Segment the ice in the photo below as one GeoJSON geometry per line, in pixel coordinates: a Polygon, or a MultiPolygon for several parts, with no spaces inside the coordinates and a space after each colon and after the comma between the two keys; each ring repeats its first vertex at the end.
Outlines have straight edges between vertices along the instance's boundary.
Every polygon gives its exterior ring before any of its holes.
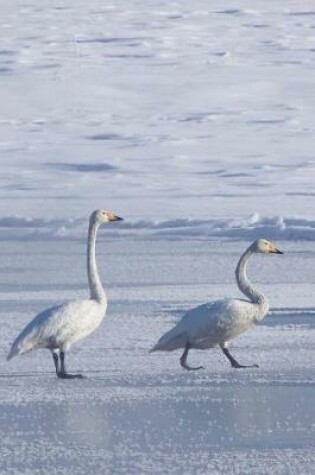
{"type": "Polygon", "coordinates": [[[56,468],[61,473],[84,473],[92,469],[106,473],[225,473],[226,467],[235,472],[261,474],[265,471],[295,474],[299,465],[307,473],[311,473],[314,462],[313,439],[315,303],[313,289],[314,243],[278,243],[287,253],[283,256],[256,256],[250,266],[250,275],[271,300],[272,310],[262,324],[231,343],[231,351],[241,362],[257,362],[261,368],[241,371],[233,370],[219,350],[191,351],[189,358],[192,365],[202,363],[207,369],[194,373],[185,372],[179,365],[179,353],[149,355],[148,351],[160,336],[178,320],[186,309],[210,299],[239,295],[234,282],[234,267],[244,242],[209,242],[201,240],[111,240],[105,237],[98,244],[98,258],[109,301],[108,316],[96,333],[73,347],[68,359],[69,370],[82,371],[87,378],[81,381],[60,381],[55,377],[52,359],[48,352],[40,351],[6,362],[5,357],[10,343],[21,328],[41,309],[68,298],[83,297],[87,294],[85,268],[85,244],[81,241],[29,241],[21,250],[19,241],[2,242],[1,260],[2,278],[1,289],[1,317],[3,324],[1,335],[0,386],[2,414],[1,435],[1,470],[16,473],[39,473],[56,468]]]}
{"type": "Polygon", "coordinates": [[[158,1],[118,0],[114,2],[73,0],[65,2],[30,0],[23,2],[2,2],[0,24],[0,250],[1,288],[0,380],[1,422],[0,472],[11,474],[81,474],[91,472],[109,474],[262,474],[289,475],[314,473],[314,250],[314,150],[315,14],[308,0],[278,2],[252,1],[158,1]],[[230,350],[242,363],[258,362],[259,368],[241,372],[231,369],[219,350],[190,352],[191,364],[203,363],[205,371],[185,373],[179,365],[179,353],[148,355],[149,348],[191,307],[210,300],[240,295],[233,280],[236,261],[249,242],[259,237],[275,240],[285,255],[272,257],[258,256],[250,263],[249,275],[271,300],[271,312],[262,324],[233,342],[230,350]],[[39,311],[58,302],[87,295],[85,260],[87,221],[90,212],[103,206],[126,218],[124,222],[102,229],[99,234],[98,261],[109,299],[108,316],[96,334],[74,346],[68,358],[68,367],[87,376],[84,381],[61,381],[56,379],[50,354],[42,350],[6,363],[5,358],[10,344],[22,327],[39,311]]]}

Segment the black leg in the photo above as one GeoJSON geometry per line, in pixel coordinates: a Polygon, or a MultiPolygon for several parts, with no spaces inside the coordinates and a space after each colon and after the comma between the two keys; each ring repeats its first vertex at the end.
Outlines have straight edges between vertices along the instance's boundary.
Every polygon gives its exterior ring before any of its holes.
{"type": "Polygon", "coordinates": [[[57,353],[53,351],[52,350],[52,354],[55,367],[57,376],[58,376],[59,370],[59,358],[57,353]]]}
{"type": "Polygon", "coordinates": [[[61,366],[60,370],[57,374],[58,377],[64,379],[70,379],[79,378],[83,378],[83,375],[79,374],[69,374],[66,372],[65,365],[65,353],[62,351],[60,351],[60,360],[61,366]]]}
{"type": "Polygon", "coordinates": [[[235,360],[229,351],[226,347],[221,346],[221,348],[226,357],[228,358],[233,368],[258,368],[258,366],[257,364],[249,365],[242,365],[235,360]]]}
{"type": "Polygon", "coordinates": [[[203,368],[203,366],[193,367],[189,366],[187,363],[187,358],[190,347],[189,343],[187,343],[184,351],[180,359],[180,363],[183,368],[187,370],[198,370],[203,368]]]}

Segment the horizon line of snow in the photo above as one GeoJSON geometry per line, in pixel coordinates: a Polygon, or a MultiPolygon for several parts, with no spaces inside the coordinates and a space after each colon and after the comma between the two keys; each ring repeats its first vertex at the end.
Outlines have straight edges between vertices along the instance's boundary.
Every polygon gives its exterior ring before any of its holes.
{"type": "MultiPolygon", "coordinates": [[[[262,236],[271,239],[289,241],[315,241],[315,220],[306,217],[260,216],[257,212],[250,216],[242,218],[189,219],[179,218],[165,221],[143,220],[130,221],[126,220],[117,226],[109,225],[105,234],[111,236],[133,236],[139,238],[190,239],[188,238],[206,239],[220,238],[230,240],[253,240],[262,236]]],[[[75,219],[54,219],[50,220],[39,218],[9,216],[0,218],[0,240],[37,240],[80,239],[85,238],[88,224],[88,220],[83,218],[75,219]]]]}

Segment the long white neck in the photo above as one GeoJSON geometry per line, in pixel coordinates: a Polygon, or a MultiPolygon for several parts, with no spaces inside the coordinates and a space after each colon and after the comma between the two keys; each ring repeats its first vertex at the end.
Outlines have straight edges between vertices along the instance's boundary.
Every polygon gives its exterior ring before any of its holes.
{"type": "Polygon", "coordinates": [[[95,247],[96,249],[96,236],[99,224],[91,220],[89,226],[88,237],[87,260],[87,267],[88,277],[90,292],[91,299],[96,300],[101,303],[106,301],[106,296],[100,279],[96,262],[95,247]]]}
{"type": "Polygon", "coordinates": [[[268,301],[265,296],[261,292],[254,288],[252,284],[248,279],[246,274],[247,264],[248,261],[253,252],[249,247],[241,257],[236,268],[235,273],[237,283],[240,290],[245,296],[249,298],[252,303],[258,305],[258,314],[257,319],[262,319],[269,310],[269,305],[268,301]]]}

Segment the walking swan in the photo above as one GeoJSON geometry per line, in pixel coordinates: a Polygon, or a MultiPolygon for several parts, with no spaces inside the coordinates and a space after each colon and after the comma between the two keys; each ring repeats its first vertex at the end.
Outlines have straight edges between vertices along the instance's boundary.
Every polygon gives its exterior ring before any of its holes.
{"type": "Polygon", "coordinates": [[[35,349],[48,348],[52,354],[57,376],[61,378],[81,378],[82,374],[70,374],[66,372],[65,363],[65,354],[70,348],[72,344],[84,338],[94,331],[101,323],[106,312],[107,304],[107,298],[101,283],[96,263],[95,251],[96,243],[96,235],[99,227],[105,223],[123,220],[109,211],[97,210],[91,214],[89,224],[87,254],[87,269],[90,294],[90,299],[72,301],[49,308],[40,313],[26,326],[13,343],[7,358],[8,361],[15,356],[23,354],[35,349]]]}
{"type": "Polygon", "coordinates": [[[258,253],[273,254],[284,254],[269,241],[262,239],[258,239],[242,254],[235,271],[236,280],[240,291],[250,300],[234,299],[226,299],[201,305],[188,311],[174,328],[162,336],[151,351],[171,351],[181,348],[185,348],[180,360],[181,366],[187,370],[198,370],[203,366],[191,367],[187,364],[188,353],[191,348],[206,349],[219,346],[234,368],[259,367],[255,365],[242,365],[235,360],[227,348],[227,342],[247,330],[254,324],[262,320],[266,315],[269,309],[269,303],[263,294],[253,287],[246,275],[247,263],[252,254],[258,253]]]}

